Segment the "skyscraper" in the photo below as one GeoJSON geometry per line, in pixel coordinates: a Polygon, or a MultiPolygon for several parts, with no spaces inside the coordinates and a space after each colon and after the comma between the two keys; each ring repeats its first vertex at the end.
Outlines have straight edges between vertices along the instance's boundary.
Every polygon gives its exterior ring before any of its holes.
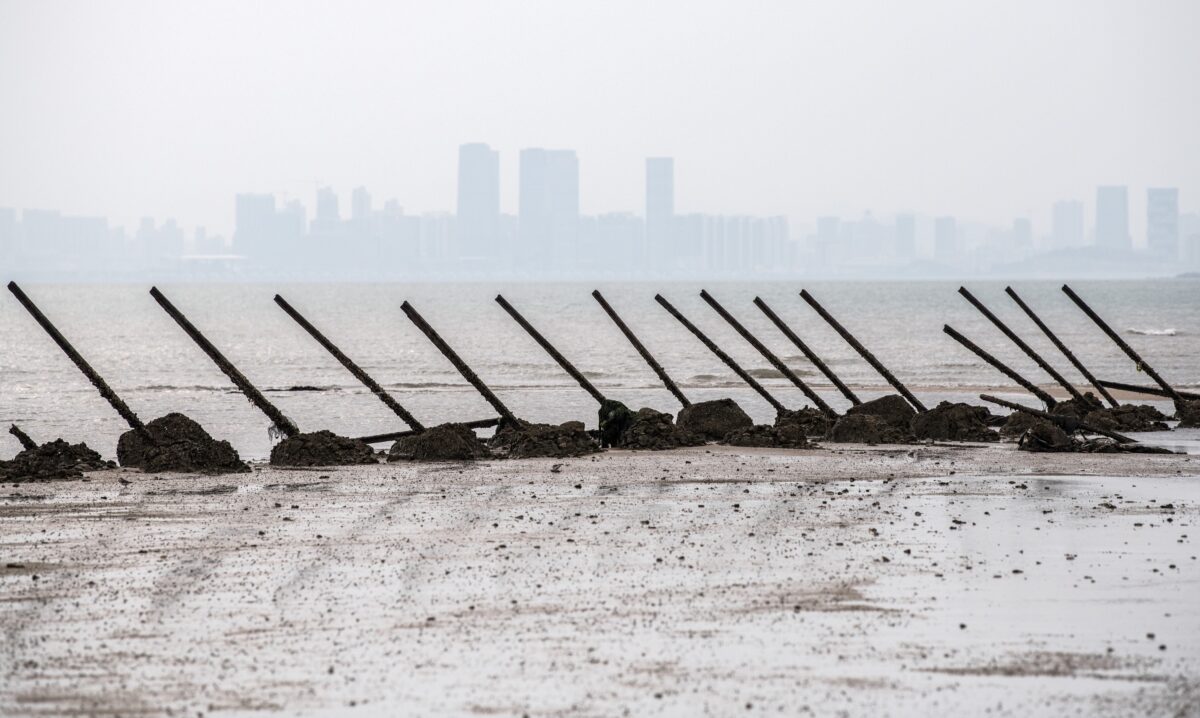
{"type": "Polygon", "coordinates": [[[895,219],[895,253],[898,258],[905,259],[913,259],[916,254],[916,223],[914,214],[898,214],[895,219]]]}
{"type": "Polygon", "coordinates": [[[519,205],[519,246],[518,256],[524,270],[533,271],[543,268],[565,269],[572,266],[576,255],[579,220],[579,164],[574,150],[550,150],[531,148],[520,152],[519,205]]]}
{"type": "Polygon", "coordinates": [[[1173,260],[1179,258],[1179,213],[1177,188],[1150,188],[1147,192],[1147,249],[1164,258],[1173,260]]]}
{"type": "Polygon", "coordinates": [[[352,193],[352,219],[358,222],[364,221],[369,219],[371,214],[371,196],[365,187],[360,186],[354,189],[352,193]]]}
{"type": "Polygon", "coordinates": [[[1084,210],[1082,202],[1072,200],[1055,202],[1052,209],[1052,244],[1054,249],[1059,249],[1082,246],[1084,242],[1084,210]]]}
{"type": "Polygon", "coordinates": [[[483,258],[497,255],[500,207],[499,172],[499,155],[486,144],[480,143],[460,145],[458,163],[457,218],[458,250],[463,257],[483,258]]]}
{"type": "Polygon", "coordinates": [[[1112,250],[1130,250],[1132,246],[1129,225],[1127,188],[1123,186],[1102,186],[1097,188],[1096,215],[1096,246],[1112,250]]]}
{"type": "Polygon", "coordinates": [[[652,270],[660,270],[668,267],[674,255],[673,234],[675,212],[674,201],[673,158],[664,157],[646,159],[645,209],[646,227],[646,260],[652,270]]]}
{"type": "Polygon", "coordinates": [[[934,243],[934,255],[936,260],[945,262],[953,261],[957,258],[958,248],[958,229],[955,217],[939,217],[935,220],[934,243]]]}
{"type": "Polygon", "coordinates": [[[315,220],[323,222],[335,222],[340,220],[339,204],[337,194],[329,187],[320,187],[317,192],[317,199],[315,220]]]}

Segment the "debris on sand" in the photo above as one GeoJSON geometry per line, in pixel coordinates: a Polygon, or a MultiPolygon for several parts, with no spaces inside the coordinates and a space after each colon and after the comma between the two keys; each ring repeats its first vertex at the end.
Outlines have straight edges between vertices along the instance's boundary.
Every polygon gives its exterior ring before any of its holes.
{"type": "Polygon", "coordinates": [[[705,444],[704,437],[677,426],[670,414],[643,407],[630,415],[630,420],[614,445],[623,448],[642,450],[664,450],[687,446],[696,446],[705,444]]]}
{"type": "Polygon", "coordinates": [[[357,440],[337,435],[327,430],[298,434],[283,440],[272,449],[269,463],[274,466],[333,466],[377,463],[374,451],[369,445],[357,440]]]}
{"type": "Polygon", "coordinates": [[[1019,450],[1035,452],[1121,453],[1142,453],[1171,454],[1175,453],[1169,449],[1137,443],[1121,443],[1107,437],[1098,437],[1090,438],[1071,434],[1048,420],[1034,417],[1034,422],[1026,432],[1021,435],[1018,445],[1019,450]]]}
{"type": "Polygon", "coordinates": [[[61,439],[23,450],[10,461],[0,461],[0,479],[14,483],[40,481],[63,480],[82,477],[84,471],[96,471],[115,467],[113,462],[103,460],[101,456],[83,443],[72,445],[61,439]]]}
{"type": "Polygon", "coordinates": [[[584,429],[582,422],[572,421],[559,425],[539,424],[519,421],[515,426],[510,422],[503,422],[489,442],[489,446],[499,454],[511,458],[553,457],[558,458],[579,456],[601,451],[599,442],[584,429]]]}
{"type": "Polygon", "coordinates": [[[781,425],[753,425],[747,428],[735,430],[726,435],[723,443],[733,446],[777,448],[809,448],[809,443],[799,424],[786,423],[781,425]]]}
{"type": "Polygon", "coordinates": [[[935,407],[925,412],[913,415],[909,425],[914,436],[919,439],[990,442],[999,440],[999,434],[988,426],[992,414],[986,407],[943,401],[935,407]]]}
{"type": "Polygon", "coordinates": [[[1184,400],[1176,403],[1176,416],[1179,420],[1178,428],[1200,428],[1200,399],[1195,400],[1184,400]]]}
{"type": "Polygon", "coordinates": [[[707,440],[719,441],[735,430],[749,428],[754,423],[742,408],[729,398],[724,398],[691,404],[681,409],[677,418],[677,425],[689,432],[700,435],[707,440]]]}
{"type": "Polygon", "coordinates": [[[836,419],[815,408],[806,407],[798,410],[786,410],[778,412],[775,422],[775,428],[780,429],[786,426],[795,428],[788,431],[798,431],[807,437],[824,437],[833,425],[836,419]]]}
{"type": "Polygon", "coordinates": [[[902,397],[896,394],[889,394],[863,403],[847,410],[846,415],[869,415],[881,418],[897,430],[906,434],[908,433],[912,417],[916,415],[915,409],[902,397]]]}
{"type": "Polygon", "coordinates": [[[1126,432],[1164,431],[1170,429],[1164,422],[1167,417],[1155,407],[1148,405],[1123,404],[1114,408],[1106,408],[1095,395],[1089,392],[1084,395],[1084,401],[1070,400],[1060,402],[1054,406],[1050,413],[1061,416],[1071,416],[1091,425],[1111,431],[1126,432]]]}
{"type": "Polygon", "coordinates": [[[474,431],[468,427],[457,423],[448,423],[428,428],[421,432],[397,440],[389,450],[388,461],[468,461],[489,457],[490,453],[485,443],[477,437],[474,431]]]}
{"type": "Polygon", "coordinates": [[[832,442],[877,444],[882,443],[905,443],[911,441],[912,437],[906,429],[899,429],[881,416],[861,413],[847,413],[837,421],[824,438],[832,442]]]}
{"type": "Polygon", "coordinates": [[[180,413],[170,413],[145,424],[153,439],[153,444],[137,431],[131,430],[121,435],[117,448],[118,461],[122,466],[139,468],[146,472],[191,472],[215,474],[246,472],[250,470],[228,442],[215,440],[195,421],[180,413]]]}

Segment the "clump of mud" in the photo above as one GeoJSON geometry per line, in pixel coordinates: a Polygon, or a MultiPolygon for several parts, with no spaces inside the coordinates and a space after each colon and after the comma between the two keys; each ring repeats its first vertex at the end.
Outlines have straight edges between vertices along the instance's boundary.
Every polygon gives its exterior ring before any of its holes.
{"type": "Polygon", "coordinates": [[[1200,399],[1195,400],[1186,400],[1176,403],[1176,416],[1179,420],[1178,428],[1200,428],[1200,399]]]}
{"type": "Polygon", "coordinates": [[[1018,448],[1025,451],[1036,452],[1118,453],[1142,453],[1171,454],[1175,453],[1169,449],[1137,443],[1120,443],[1110,438],[1104,437],[1089,438],[1075,435],[1047,420],[1035,417],[1033,423],[1021,436],[1018,442],[1018,448]]]}
{"type": "Polygon", "coordinates": [[[72,445],[61,439],[23,450],[10,461],[0,461],[0,478],[7,482],[17,483],[39,481],[63,480],[82,477],[84,471],[96,471],[115,467],[114,462],[106,461],[96,452],[83,443],[72,445]]]}
{"type": "Polygon", "coordinates": [[[705,443],[704,437],[689,431],[675,424],[670,414],[647,408],[643,408],[630,414],[630,419],[615,444],[610,445],[631,449],[644,450],[663,450],[687,446],[697,446],[705,443]]]}
{"type": "Polygon", "coordinates": [[[272,448],[269,463],[274,466],[326,466],[349,465],[378,463],[373,450],[369,445],[357,440],[340,436],[326,430],[316,432],[299,434],[285,439],[272,448]]]}
{"type": "Polygon", "coordinates": [[[865,443],[869,444],[890,443],[905,443],[913,439],[907,430],[898,428],[881,416],[872,414],[858,413],[852,414],[848,412],[836,422],[825,437],[829,441],[841,443],[865,443]]]}
{"type": "Polygon", "coordinates": [[[846,415],[869,415],[879,417],[899,431],[908,434],[911,420],[916,413],[912,406],[900,396],[895,394],[889,394],[863,403],[847,410],[846,415]]]}
{"type": "Polygon", "coordinates": [[[826,435],[836,421],[836,417],[831,417],[818,409],[809,407],[796,410],[786,410],[778,412],[775,422],[775,429],[782,429],[789,426],[788,432],[799,431],[806,437],[821,437],[826,435]]]}
{"type": "Polygon", "coordinates": [[[779,448],[806,448],[810,446],[805,434],[799,424],[785,423],[781,425],[752,425],[751,427],[735,430],[726,435],[723,443],[733,446],[779,448]]]}
{"type": "Polygon", "coordinates": [[[503,423],[490,440],[488,445],[499,454],[512,458],[553,457],[557,458],[579,456],[600,451],[600,443],[585,430],[582,422],[572,421],[558,425],[540,424],[518,421],[515,425],[510,422],[503,423]]]}
{"type": "Polygon", "coordinates": [[[1033,415],[1020,411],[1014,411],[1008,415],[1000,429],[1000,434],[1005,437],[1010,438],[1018,438],[1039,421],[1045,421],[1033,415]]]}
{"type": "Polygon", "coordinates": [[[991,415],[986,407],[943,401],[934,408],[922,413],[915,414],[910,421],[910,428],[914,436],[919,439],[990,442],[999,440],[999,434],[988,426],[991,415]]]}
{"type": "Polygon", "coordinates": [[[478,438],[472,429],[461,424],[449,423],[428,428],[419,433],[404,437],[396,441],[389,450],[388,461],[466,461],[489,457],[490,453],[485,443],[478,438]]]}
{"type": "Polygon", "coordinates": [[[1074,399],[1061,402],[1055,405],[1050,413],[1060,416],[1072,416],[1088,424],[1111,431],[1128,432],[1163,431],[1170,429],[1164,422],[1167,417],[1155,407],[1148,405],[1123,404],[1115,408],[1106,408],[1095,395],[1089,392],[1084,394],[1084,402],[1074,399]]]}
{"type": "Polygon", "coordinates": [[[695,403],[681,409],[677,418],[677,425],[688,432],[699,435],[707,440],[719,441],[735,430],[750,428],[754,421],[731,399],[725,398],[695,403]]]}
{"type": "Polygon", "coordinates": [[[149,441],[133,429],[121,435],[117,448],[118,461],[123,466],[139,468],[146,472],[191,472],[215,474],[248,472],[249,468],[228,442],[215,440],[195,421],[180,413],[170,413],[145,424],[153,440],[149,441]]]}

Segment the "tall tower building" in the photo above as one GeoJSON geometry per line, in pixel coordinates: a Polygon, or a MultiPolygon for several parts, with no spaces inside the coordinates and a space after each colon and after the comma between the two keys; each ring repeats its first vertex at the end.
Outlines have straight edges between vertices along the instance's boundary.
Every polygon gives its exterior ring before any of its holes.
{"type": "Polygon", "coordinates": [[[1077,247],[1084,245],[1085,225],[1083,202],[1075,201],[1059,201],[1054,204],[1052,210],[1052,244],[1054,249],[1077,247]]]}
{"type": "Polygon", "coordinates": [[[945,262],[956,260],[958,252],[958,231],[956,218],[948,216],[936,218],[934,229],[934,255],[936,260],[945,262]]]}
{"type": "Polygon", "coordinates": [[[1147,192],[1147,249],[1167,259],[1177,259],[1179,255],[1179,212],[1177,188],[1150,188],[1147,192]]]}
{"type": "Polygon", "coordinates": [[[657,270],[667,268],[674,256],[674,237],[673,233],[675,212],[674,195],[673,158],[664,157],[646,159],[645,210],[646,226],[646,260],[651,268],[657,270]]]}
{"type": "Polygon", "coordinates": [[[895,219],[895,253],[897,257],[904,259],[913,259],[916,255],[916,223],[914,214],[898,214],[895,219]]]}
{"type": "Polygon", "coordinates": [[[339,203],[336,193],[329,187],[321,187],[317,191],[315,220],[326,222],[335,222],[340,220],[339,203]]]}
{"type": "Polygon", "coordinates": [[[520,154],[519,203],[519,257],[526,269],[533,270],[548,268],[562,269],[572,267],[576,257],[579,222],[579,164],[574,150],[547,150],[539,148],[523,149],[520,154]]]}
{"type": "Polygon", "coordinates": [[[1127,188],[1123,186],[1102,186],[1097,188],[1096,213],[1096,243],[1098,247],[1114,250],[1130,250],[1132,245],[1129,227],[1128,202],[1127,188]]]}
{"type": "Polygon", "coordinates": [[[483,258],[496,256],[499,237],[500,200],[499,177],[499,153],[483,143],[468,143],[460,146],[458,163],[457,214],[456,228],[458,249],[462,257],[483,258]]]}

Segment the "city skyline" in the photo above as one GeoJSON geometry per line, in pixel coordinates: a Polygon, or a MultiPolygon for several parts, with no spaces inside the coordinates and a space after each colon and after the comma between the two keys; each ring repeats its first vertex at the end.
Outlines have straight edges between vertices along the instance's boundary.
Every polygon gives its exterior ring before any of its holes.
{"type": "Polygon", "coordinates": [[[1125,185],[1097,185],[1093,200],[1063,199],[1049,205],[1045,223],[1023,215],[998,226],[953,214],[864,212],[855,216],[821,215],[796,224],[786,217],[678,211],[676,157],[645,157],[642,211],[581,212],[580,156],[572,149],[523,148],[518,153],[518,206],[515,215],[501,208],[503,153],[484,142],[470,142],[459,146],[454,212],[411,212],[395,197],[379,204],[362,184],[342,193],[329,186],[316,187],[311,211],[303,201],[269,193],[240,193],[234,196],[234,231],[231,236],[144,217],[131,233],[100,218],[77,217],[45,210],[0,210],[0,255],[18,271],[66,275],[93,267],[101,245],[113,252],[112,262],[170,274],[208,265],[202,276],[334,278],[416,276],[483,278],[521,276],[533,278],[745,276],[756,272],[777,276],[983,276],[996,271],[1022,274],[1021,262],[1067,252],[1056,260],[1107,263],[1099,273],[1143,275],[1200,269],[1200,214],[1181,212],[1179,188],[1145,187],[1145,236],[1139,240],[1131,231],[1131,193],[1125,185]],[[63,261],[55,258],[61,250],[78,256],[63,261]]]}

